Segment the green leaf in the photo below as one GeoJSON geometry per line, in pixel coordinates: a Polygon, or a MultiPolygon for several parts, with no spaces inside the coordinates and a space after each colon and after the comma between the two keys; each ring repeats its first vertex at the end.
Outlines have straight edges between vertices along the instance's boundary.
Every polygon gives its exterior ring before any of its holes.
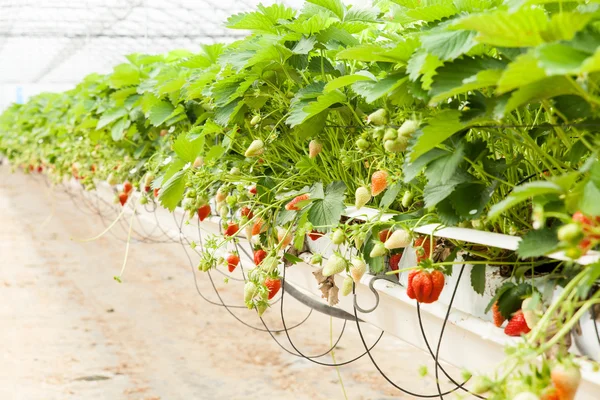
{"type": "Polygon", "coordinates": [[[259,11],[237,14],[228,18],[226,26],[233,29],[243,29],[273,33],[277,33],[277,26],[279,21],[292,19],[295,15],[296,11],[282,4],[277,4],[277,3],[267,7],[261,4],[257,7],[259,11]]]}
{"type": "Polygon", "coordinates": [[[377,81],[376,77],[368,71],[360,71],[355,74],[351,75],[345,75],[334,79],[326,84],[324,91],[328,92],[350,85],[359,81],[365,81],[369,80],[373,81],[377,81]]]}
{"type": "Polygon", "coordinates": [[[442,28],[432,30],[420,36],[422,47],[429,53],[437,57],[443,61],[452,60],[466,53],[478,44],[475,40],[476,32],[465,30],[446,30],[442,28]]]}
{"type": "Polygon", "coordinates": [[[127,110],[124,108],[114,108],[104,112],[100,118],[96,126],[96,129],[99,130],[110,124],[115,121],[127,114],[127,110]]]}
{"type": "Polygon", "coordinates": [[[561,76],[556,76],[541,80],[520,88],[512,93],[503,111],[503,115],[510,112],[523,105],[562,95],[579,94],[578,90],[568,78],[561,76]]]}
{"type": "Polygon", "coordinates": [[[410,161],[409,157],[405,157],[403,169],[403,175],[404,173],[403,182],[408,183],[414,179],[421,171],[421,170],[431,162],[449,153],[443,149],[434,148],[412,162],[410,161]]]}
{"type": "Polygon", "coordinates": [[[370,273],[375,274],[383,272],[384,268],[384,257],[377,257],[371,258],[370,254],[376,242],[373,238],[378,238],[379,228],[376,227],[369,231],[365,239],[364,245],[362,251],[363,257],[369,268],[368,269],[370,273]]]}
{"type": "Polygon", "coordinates": [[[479,295],[483,295],[485,291],[486,281],[486,264],[476,264],[478,265],[473,265],[471,270],[470,279],[471,285],[475,292],[479,294],[479,295]]]}
{"type": "Polygon", "coordinates": [[[494,296],[491,300],[486,307],[485,312],[486,313],[488,313],[499,298],[505,293],[510,290],[514,288],[516,288],[516,284],[512,282],[504,282],[502,286],[499,287],[496,291],[494,296]]]}
{"type": "Polygon", "coordinates": [[[424,51],[423,49],[418,49],[407,62],[407,72],[409,73],[409,77],[412,81],[416,81],[421,75],[422,88],[426,90],[430,90],[433,80],[433,78],[436,74],[437,69],[443,65],[443,62],[437,57],[424,51]]]}
{"type": "Polygon", "coordinates": [[[461,114],[460,111],[454,110],[445,110],[433,116],[428,121],[428,125],[422,129],[422,134],[418,139],[416,143],[413,147],[409,155],[411,161],[415,160],[456,133],[466,128],[467,125],[461,122],[460,119],[461,114]]]}
{"type": "Polygon", "coordinates": [[[540,257],[554,251],[558,247],[559,243],[557,236],[556,231],[548,228],[529,231],[522,239],[519,243],[517,250],[517,253],[521,259],[540,257]]]}
{"type": "Polygon", "coordinates": [[[344,18],[345,12],[345,7],[343,3],[339,0],[307,0],[307,3],[311,3],[321,7],[329,11],[336,16],[341,20],[345,19],[344,18]]]}
{"type": "Polygon", "coordinates": [[[384,209],[388,209],[393,202],[396,198],[397,198],[399,193],[403,186],[399,183],[395,183],[388,188],[382,197],[380,201],[379,208],[384,209]]]}
{"type": "Polygon", "coordinates": [[[327,186],[325,190],[325,194],[323,199],[317,199],[312,202],[308,211],[308,219],[314,226],[323,227],[328,227],[336,225],[339,223],[341,215],[345,209],[344,200],[344,194],[346,190],[346,186],[343,182],[335,181],[327,186]]]}
{"type": "Polygon", "coordinates": [[[287,261],[293,265],[303,261],[303,260],[295,255],[286,252],[283,256],[287,261]]]}
{"type": "Polygon", "coordinates": [[[346,101],[346,96],[338,90],[334,90],[325,94],[321,94],[314,100],[308,100],[296,97],[291,101],[290,114],[286,122],[288,124],[292,127],[296,126],[326,110],[332,105],[346,101]]]}
{"type": "Polygon", "coordinates": [[[589,53],[581,51],[561,43],[553,43],[539,46],[535,51],[538,61],[538,65],[543,69],[548,76],[555,75],[578,74],[585,60],[589,57],[589,53]]]}
{"type": "Polygon", "coordinates": [[[579,202],[579,207],[582,212],[587,215],[594,216],[600,216],[600,190],[596,184],[591,180],[585,184],[583,192],[579,202]]]}
{"type": "Polygon", "coordinates": [[[433,184],[443,184],[447,183],[457,170],[460,164],[463,160],[464,152],[464,144],[461,143],[456,147],[454,151],[431,162],[428,166],[425,172],[429,182],[433,184]]]}
{"type": "Polygon", "coordinates": [[[128,64],[120,64],[114,68],[113,72],[110,76],[111,87],[118,89],[127,86],[137,85],[140,81],[140,74],[138,69],[134,65],[128,64]]]}
{"type": "Polygon", "coordinates": [[[220,145],[213,145],[209,150],[205,156],[205,162],[209,162],[210,161],[219,159],[226,152],[226,148],[220,145]]]}
{"type": "Polygon", "coordinates": [[[313,15],[303,15],[291,22],[282,25],[294,32],[307,35],[312,35],[317,33],[326,29],[335,22],[335,19],[331,17],[330,13],[324,11],[313,15]]]}
{"type": "Polygon", "coordinates": [[[113,125],[111,129],[111,135],[113,140],[116,141],[120,141],[124,136],[125,130],[129,127],[131,122],[126,118],[121,118],[115,123],[113,125]]]}
{"type": "Polygon", "coordinates": [[[469,175],[465,173],[457,173],[452,176],[452,178],[443,184],[432,184],[428,182],[424,189],[423,196],[425,203],[425,207],[432,207],[434,206],[451,195],[455,188],[459,185],[466,182],[470,179],[469,175]]]}
{"type": "Polygon", "coordinates": [[[458,20],[454,25],[454,28],[474,30],[479,33],[475,39],[481,43],[502,47],[522,47],[535,46],[544,43],[543,32],[548,28],[548,20],[543,9],[539,8],[523,8],[513,13],[501,10],[470,15],[458,20]]]}
{"type": "Polygon", "coordinates": [[[504,62],[489,58],[475,58],[473,59],[465,57],[438,69],[429,93],[431,97],[430,104],[434,104],[449,97],[479,89],[495,85],[498,81],[502,74],[502,71],[505,66],[504,62]]]}
{"type": "Polygon", "coordinates": [[[382,79],[377,82],[374,82],[370,80],[357,82],[352,85],[353,90],[358,94],[365,97],[365,99],[368,103],[372,103],[383,96],[391,92],[405,82],[409,78],[392,75],[382,79]]]}
{"type": "Polygon", "coordinates": [[[516,205],[533,197],[542,195],[553,194],[561,194],[563,191],[561,187],[554,183],[545,181],[537,181],[518,186],[504,199],[492,206],[488,214],[488,218],[492,219],[497,217],[504,212],[516,205]]]}
{"type": "Polygon", "coordinates": [[[180,134],[177,138],[173,144],[173,149],[178,156],[184,161],[193,163],[195,159],[199,154],[204,145],[204,136],[201,136],[194,140],[191,140],[188,138],[189,134],[180,134]]]}
{"type": "Polygon", "coordinates": [[[507,66],[498,82],[496,93],[501,94],[526,85],[546,78],[546,75],[543,69],[538,66],[538,59],[533,53],[527,53],[519,56],[511,63],[507,66]]]}
{"type": "Polygon", "coordinates": [[[155,126],[159,126],[163,124],[171,115],[175,109],[171,103],[165,101],[161,101],[153,106],[150,110],[148,114],[148,118],[151,124],[155,126]]]}
{"type": "Polygon", "coordinates": [[[578,96],[572,95],[567,95],[554,98],[554,105],[561,115],[565,116],[567,119],[565,122],[576,120],[582,118],[587,118],[592,116],[592,111],[590,103],[578,96]]]}
{"type": "Polygon", "coordinates": [[[494,182],[493,186],[487,187],[481,183],[463,183],[465,184],[458,185],[449,198],[454,210],[464,220],[471,220],[479,217],[490,200],[490,198],[496,186],[494,182]]]}
{"type": "Polygon", "coordinates": [[[187,175],[185,170],[181,170],[172,176],[161,188],[158,199],[163,206],[169,210],[173,211],[181,200],[183,196],[185,189],[185,184],[187,180],[187,175]]]}
{"type": "Polygon", "coordinates": [[[314,47],[316,43],[316,38],[312,36],[310,37],[304,37],[304,35],[292,49],[292,53],[297,54],[308,54],[314,47]]]}
{"type": "Polygon", "coordinates": [[[343,60],[351,60],[369,62],[377,61],[390,62],[395,62],[395,59],[385,54],[391,49],[389,49],[377,44],[365,44],[345,49],[337,53],[336,58],[343,60]]]}
{"type": "Polygon", "coordinates": [[[577,12],[562,12],[553,14],[546,30],[542,34],[545,40],[549,42],[565,40],[572,40],[577,32],[581,31],[590,21],[594,15],[590,13],[584,14],[577,12]]]}

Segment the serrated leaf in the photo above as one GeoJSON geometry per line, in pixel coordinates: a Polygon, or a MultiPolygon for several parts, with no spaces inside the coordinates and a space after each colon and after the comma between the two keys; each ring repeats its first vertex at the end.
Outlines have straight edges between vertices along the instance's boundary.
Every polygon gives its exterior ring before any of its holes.
{"type": "Polygon", "coordinates": [[[178,156],[184,161],[193,163],[195,159],[199,154],[203,146],[205,141],[204,136],[200,136],[194,140],[191,140],[188,138],[189,134],[180,134],[177,138],[173,144],[173,149],[178,156]]]}
{"type": "Polygon", "coordinates": [[[448,154],[448,152],[444,150],[435,148],[426,153],[414,161],[410,161],[409,157],[405,157],[403,168],[403,182],[408,183],[414,179],[422,170],[426,166],[431,162],[435,160],[448,154]]]}
{"type": "Polygon", "coordinates": [[[577,12],[567,12],[563,11],[563,12],[553,14],[546,30],[542,34],[545,40],[549,42],[564,40],[571,40],[577,32],[581,31],[590,21],[593,17],[593,14],[589,13],[585,14],[577,12]]]}
{"type": "Polygon", "coordinates": [[[471,220],[479,217],[490,200],[492,193],[496,186],[496,181],[492,186],[488,187],[481,183],[465,183],[457,186],[450,196],[449,199],[452,204],[453,208],[460,217],[464,220],[471,220]]]}
{"type": "Polygon", "coordinates": [[[204,158],[206,163],[207,162],[219,159],[226,152],[226,148],[220,145],[213,145],[206,154],[204,158]]]}
{"type": "Polygon", "coordinates": [[[535,55],[530,53],[519,55],[512,63],[510,63],[504,71],[498,82],[496,93],[501,94],[523,86],[546,78],[546,75],[543,69],[538,66],[538,61],[535,55]]]}
{"type": "Polygon", "coordinates": [[[402,188],[402,186],[400,183],[396,183],[387,188],[387,189],[382,197],[380,201],[379,208],[384,209],[388,209],[393,202],[396,198],[397,198],[399,193],[402,188]]]}
{"type": "Polygon", "coordinates": [[[105,111],[100,118],[96,126],[96,129],[99,130],[110,124],[115,121],[127,114],[127,110],[124,108],[116,108],[105,111]]]}
{"type": "Polygon", "coordinates": [[[505,199],[493,205],[488,214],[488,218],[491,219],[498,217],[502,213],[516,205],[533,197],[542,195],[553,194],[561,194],[563,190],[561,187],[554,183],[545,181],[536,181],[517,186],[505,199]]]}
{"type": "Polygon", "coordinates": [[[308,211],[308,219],[314,226],[323,227],[336,225],[340,220],[341,215],[345,209],[344,200],[344,195],[346,188],[345,184],[343,182],[337,181],[328,185],[325,190],[325,194],[323,199],[317,199],[312,202],[308,211]]]}
{"type": "Polygon", "coordinates": [[[543,69],[548,76],[556,75],[577,74],[580,70],[583,63],[589,57],[589,53],[581,51],[561,43],[553,43],[540,46],[535,49],[535,52],[539,67],[543,69]]]}
{"type": "Polygon", "coordinates": [[[346,101],[346,96],[338,90],[319,95],[315,100],[308,100],[300,99],[292,100],[290,110],[290,114],[286,122],[288,124],[292,127],[296,126],[326,110],[332,105],[346,101]]]}
{"type": "Polygon", "coordinates": [[[125,130],[130,126],[130,122],[128,118],[125,117],[120,119],[112,125],[111,130],[111,136],[114,141],[120,141],[125,135],[125,130]]]}
{"type": "Polygon", "coordinates": [[[187,180],[187,175],[185,170],[181,170],[172,176],[161,188],[158,199],[163,206],[172,212],[183,197],[183,194],[185,190],[185,184],[187,180]]]}
{"type": "Polygon", "coordinates": [[[376,22],[377,18],[380,13],[380,10],[376,8],[372,8],[360,7],[354,5],[346,11],[346,15],[344,17],[344,21],[349,21],[372,22],[376,22]]]}
{"type": "Polygon", "coordinates": [[[502,112],[502,116],[512,111],[519,107],[529,103],[535,102],[562,95],[579,94],[578,90],[568,78],[561,76],[555,76],[538,81],[520,88],[512,93],[502,112]]]}
{"type": "Polygon", "coordinates": [[[428,125],[422,128],[422,134],[418,139],[416,143],[412,148],[409,157],[412,162],[456,133],[466,128],[466,124],[460,121],[461,111],[453,110],[445,110],[433,116],[428,121],[428,125]]]}
{"type": "Polygon", "coordinates": [[[345,75],[334,79],[326,84],[324,91],[327,92],[344,87],[350,85],[359,81],[367,81],[365,80],[377,81],[376,77],[368,71],[360,71],[355,74],[351,75],[345,75]]]}
{"type": "Polygon", "coordinates": [[[336,58],[343,60],[352,60],[368,62],[378,61],[389,62],[395,62],[396,60],[386,54],[390,49],[377,44],[364,44],[344,49],[337,53],[336,58]]]}
{"type": "Polygon", "coordinates": [[[501,47],[521,47],[536,46],[545,42],[542,35],[548,26],[548,20],[543,9],[539,8],[522,8],[515,12],[501,11],[501,10],[470,15],[460,19],[454,24],[454,28],[461,29],[468,29],[478,32],[476,39],[478,42],[501,47]]]}
{"type": "Polygon", "coordinates": [[[300,258],[290,253],[285,252],[283,256],[285,259],[287,261],[293,265],[299,263],[297,262],[302,262],[304,261],[300,258]]]}
{"type": "Polygon", "coordinates": [[[236,99],[230,103],[225,106],[217,108],[215,112],[214,121],[218,124],[222,126],[226,126],[230,121],[234,120],[236,116],[240,111],[245,104],[241,99],[236,99]]]}
{"type": "Polygon", "coordinates": [[[171,115],[175,109],[171,103],[165,101],[161,101],[154,105],[150,110],[148,114],[148,118],[151,124],[155,126],[159,126],[163,124],[171,115]]]}
{"type": "Polygon", "coordinates": [[[504,282],[498,289],[497,287],[495,294],[486,307],[485,312],[486,313],[488,313],[492,308],[494,304],[501,296],[509,290],[516,287],[516,284],[512,282],[504,282]]]}
{"type": "Polygon", "coordinates": [[[449,198],[446,198],[438,203],[436,206],[436,212],[439,218],[441,223],[447,226],[453,226],[457,225],[460,221],[460,217],[455,211],[449,198]]]}
{"type": "Polygon", "coordinates": [[[429,164],[425,172],[429,182],[432,184],[446,184],[454,174],[463,160],[464,152],[464,144],[461,143],[451,152],[444,156],[438,158],[429,164]]]}
{"type": "Polygon", "coordinates": [[[427,183],[424,189],[423,196],[425,203],[425,207],[432,207],[434,206],[451,195],[455,188],[462,183],[467,182],[470,178],[469,174],[463,173],[457,173],[452,176],[445,184],[433,184],[427,183]]]}
{"type": "Polygon", "coordinates": [[[540,257],[553,251],[558,247],[559,243],[556,232],[557,231],[547,228],[529,231],[521,240],[516,251],[520,258],[523,259],[536,257],[540,257]]]}
{"type": "Polygon", "coordinates": [[[321,7],[331,12],[333,15],[337,16],[340,20],[344,20],[345,11],[345,7],[343,3],[339,0],[307,0],[307,2],[321,7]]]}
{"type": "Polygon", "coordinates": [[[498,308],[500,312],[506,319],[510,319],[514,313],[520,309],[524,298],[528,297],[533,291],[532,286],[522,282],[521,284],[512,286],[505,290],[498,299],[498,308]]]}
{"type": "Polygon", "coordinates": [[[296,44],[292,49],[293,54],[308,54],[314,47],[316,43],[316,38],[312,36],[310,37],[305,37],[303,36],[296,44]]]}
{"type": "Polygon", "coordinates": [[[115,69],[113,71],[109,78],[112,88],[118,89],[127,86],[137,85],[140,81],[140,74],[138,68],[131,64],[121,64],[113,68],[115,69]]]}
{"type": "Polygon", "coordinates": [[[321,12],[316,14],[308,16],[308,15],[301,16],[291,22],[282,25],[294,32],[307,35],[312,35],[326,29],[337,20],[333,19],[328,12],[321,12]]]}
{"type": "Polygon", "coordinates": [[[576,120],[582,118],[587,118],[592,116],[592,111],[590,103],[578,96],[572,95],[567,95],[554,98],[554,104],[559,113],[567,119],[565,122],[576,120]]]}
{"type": "Polygon", "coordinates": [[[378,99],[393,91],[405,82],[408,78],[405,76],[403,77],[392,75],[384,78],[376,82],[370,80],[357,82],[352,85],[352,89],[358,94],[365,97],[365,99],[368,103],[372,103],[378,99]]]}
{"type": "Polygon", "coordinates": [[[454,30],[436,29],[420,36],[423,49],[443,61],[452,60],[466,53],[479,43],[475,40],[476,32],[467,30],[454,30]]]}
{"type": "Polygon", "coordinates": [[[486,264],[476,264],[478,265],[473,265],[471,270],[470,279],[471,285],[475,292],[480,295],[483,295],[485,291],[486,279],[486,264]]]}

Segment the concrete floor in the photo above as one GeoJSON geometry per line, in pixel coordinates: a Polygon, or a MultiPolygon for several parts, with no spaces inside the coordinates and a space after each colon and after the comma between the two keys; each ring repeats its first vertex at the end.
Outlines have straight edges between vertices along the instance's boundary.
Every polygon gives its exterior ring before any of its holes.
{"type": "MultiPolygon", "coordinates": [[[[124,231],[120,225],[114,228],[116,236],[106,235],[93,242],[82,243],[69,239],[93,237],[104,229],[105,223],[97,216],[88,214],[79,197],[70,197],[63,192],[49,190],[41,177],[13,174],[6,165],[0,167],[0,345],[3,354],[0,369],[0,399],[12,400],[115,399],[155,400],[202,399],[345,399],[336,368],[322,367],[284,352],[268,334],[244,327],[222,308],[206,303],[196,292],[189,263],[180,244],[156,244],[132,243],[124,280],[121,285],[112,279],[120,270],[125,250],[124,231]]],[[[433,362],[421,351],[385,335],[373,354],[395,383],[421,393],[434,394],[433,362]],[[418,371],[423,365],[429,368],[429,377],[421,378],[418,371]]],[[[339,369],[348,399],[413,399],[390,386],[374,368],[367,357],[339,369]]],[[[308,354],[317,354],[326,350],[330,341],[330,318],[314,312],[306,323],[291,332],[296,346],[308,354]]],[[[348,360],[363,352],[355,327],[350,324],[335,353],[338,362],[348,360]]],[[[229,303],[240,304],[242,290],[237,282],[224,283],[222,277],[216,280],[220,292],[229,303]]],[[[286,320],[291,325],[302,320],[309,310],[290,298],[286,303],[286,320]]],[[[199,289],[215,301],[216,297],[206,276],[198,272],[199,289]]],[[[274,328],[282,325],[277,308],[266,312],[266,322],[274,328]]],[[[258,328],[260,323],[254,312],[239,310],[236,315],[258,328]]],[[[378,338],[377,328],[366,327],[368,343],[378,338]]],[[[284,334],[277,334],[277,339],[290,349],[284,334]]],[[[343,324],[335,319],[332,330],[339,332],[343,324]]],[[[331,362],[331,356],[325,356],[320,361],[331,362]]]]}

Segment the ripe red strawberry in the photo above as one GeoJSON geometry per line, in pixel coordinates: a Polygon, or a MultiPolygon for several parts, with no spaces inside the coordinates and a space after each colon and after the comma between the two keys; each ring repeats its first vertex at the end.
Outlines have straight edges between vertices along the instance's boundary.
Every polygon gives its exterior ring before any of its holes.
{"type": "Polygon", "coordinates": [[[281,280],[277,278],[273,278],[269,277],[265,280],[265,285],[267,288],[269,292],[268,299],[270,300],[277,294],[281,287],[281,280]]]}
{"type": "Polygon", "coordinates": [[[198,208],[197,212],[199,219],[201,222],[209,216],[211,212],[211,208],[209,204],[206,204],[198,208]]]}
{"type": "Polygon", "coordinates": [[[249,193],[253,195],[256,195],[257,194],[257,190],[256,186],[252,186],[249,190],[249,193]]]}
{"type": "Polygon", "coordinates": [[[496,301],[492,307],[493,319],[493,321],[496,327],[501,327],[504,322],[506,319],[501,313],[499,309],[498,304],[496,301]]]}
{"type": "Polygon", "coordinates": [[[161,188],[158,188],[154,189],[154,197],[158,197],[160,189],[161,188]]]}
{"type": "Polygon", "coordinates": [[[144,191],[147,193],[151,190],[151,186],[147,185],[144,187],[144,191]]]}
{"type": "Polygon", "coordinates": [[[431,272],[431,279],[433,287],[432,290],[431,295],[429,299],[429,303],[437,301],[444,287],[445,281],[444,275],[441,271],[435,270],[431,272]]]}
{"type": "Polygon", "coordinates": [[[43,167],[41,165],[37,167],[37,172],[40,173],[43,171],[43,167]]]}
{"type": "Polygon", "coordinates": [[[255,250],[254,253],[253,258],[255,265],[259,265],[266,257],[267,255],[266,251],[265,251],[261,249],[257,249],[259,250],[255,250]]]}
{"type": "Polygon", "coordinates": [[[571,365],[558,364],[551,370],[551,379],[556,390],[557,398],[560,400],[574,400],[581,380],[581,374],[578,367],[571,365]]]}
{"type": "Polygon", "coordinates": [[[133,186],[129,181],[125,181],[123,185],[123,191],[128,194],[133,190],[133,186]]]}
{"type": "Polygon", "coordinates": [[[422,270],[415,274],[412,280],[412,286],[416,300],[421,303],[429,303],[429,300],[432,294],[433,287],[433,283],[430,274],[426,271],[422,270]]]}
{"type": "Polygon", "coordinates": [[[122,206],[127,202],[128,198],[128,194],[123,192],[119,194],[119,201],[122,206]]]}
{"type": "Polygon", "coordinates": [[[431,253],[431,242],[429,236],[422,236],[415,239],[414,245],[416,249],[417,259],[418,263],[429,258],[431,253]]]}
{"type": "Polygon", "coordinates": [[[240,261],[240,259],[238,255],[234,253],[231,253],[226,259],[226,260],[228,264],[228,268],[229,272],[233,272],[239,263],[240,261]]]}
{"type": "Polygon", "coordinates": [[[34,167],[33,164],[30,164],[29,167],[29,171],[32,172],[34,171],[34,167]]]}
{"type": "Polygon", "coordinates": [[[316,230],[312,230],[309,234],[308,232],[308,237],[313,241],[315,241],[319,239],[324,236],[324,234],[316,230]]]}
{"type": "Polygon", "coordinates": [[[397,253],[399,254],[394,254],[390,255],[389,259],[390,269],[393,271],[395,271],[399,269],[399,263],[401,259],[402,255],[402,253],[397,253]]]}
{"type": "Polygon", "coordinates": [[[379,240],[384,243],[391,234],[391,232],[389,229],[385,229],[379,232],[379,240]]]}
{"type": "Polygon", "coordinates": [[[530,328],[527,325],[523,312],[519,309],[512,317],[509,321],[504,331],[506,335],[511,336],[521,336],[522,334],[526,334],[530,332],[530,328]]]}
{"type": "Polygon", "coordinates": [[[417,299],[412,285],[414,278],[417,274],[420,271],[416,270],[413,270],[409,273],[407,286],[406,288],[406,292],[409,298],[413,299],[417,299]]]}
{"type": "Polygon", "coordinates": [[[92,163],[90,170],[91,168],[91,172],[94,173],[96,172],[96,166],[93,164],[92,163]]]}
{"type": "Polygon", "coordinates": [[[225,230],[224,235],[227,236],[232,236],[236,234],[238,232],[239,228],[238,224],[233,222],[229,222],[227,227],[225,230]]]}
{"type": "Polygon", "coordinates": [[[371,190],[372,196],[376,196],[384,191],[387,187],[388,172],[381,170],[373,173],[371,180],[371,190]]]}
{"type": "Polygon", "coordinates": [[[304,205],[306,205],[310,197],[309,194],[304,194],[297,196],[293,199],[285,206],[286,210],[292,210],[297,211],[301,209],[304,205]]]}
{"type": "Polygon", "coordinates": [[[241,216],[247,217],[248,219],[252,219],[254,215],[250,208],[246,207],[243,207],[241,210],[241,216]]]}

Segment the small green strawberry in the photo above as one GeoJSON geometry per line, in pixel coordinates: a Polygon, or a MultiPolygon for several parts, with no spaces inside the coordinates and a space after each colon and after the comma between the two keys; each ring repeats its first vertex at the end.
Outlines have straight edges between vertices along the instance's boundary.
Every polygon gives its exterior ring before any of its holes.
{"type": "Polygon", "coordinates": [[[383,141],[392,141],[397,139],[398,135],[398,131],[392,128],[387,128],[385,131],[383,138],[383,141]]]}
{"type": "MultiPolygon", "coordinates": [[[[247,304],[248,303],[254,298],[257,293],[258,288],[257,287],[255,283],[251,281],[249,281],[245,284],[244,289],[244,300],[247,304]]],[[[251,308],[253,307],[248,307],[251,308]]]]}
{"type": "Polygon", "coordinates": [[[267,301],[258,301],[256,305],[257,312],[259,317],[263,317],[262,316],[267,309],[268,309],[269,305],[267,301]]]}
{"type": "Polygon", "coordinates": [[[254,126],[258,124],[261,120],[261,119],[260,115],[254,115],[250,122],[251,127],[252,126],[254,126]]]}
{"type": "Polygon", "coordinates": [[[380,126],[380,125],[384,125],[388,122],[387,115],[387,111],[384,109],[379,109],[369,115],[367,119],[367,123],[380,126]]]}
{"type": "Polygon", "coordinates": [[[341,272],[345,270],[347,262],[339,253],[334,253],[327,261],[324,266],[322,272],[323,276],[327,277],[341,272]]]}
{"type": "Polygon", "coordinates": [[[419,125],[418,121],[412,120],[406,120],[401,126],[398,130],[398,135],[403,137],[410,138],[414,132],[418,129],[419,125]]]}
{"type": "Polygon", "coordinates": [[[350,294],[352,292],[353,286],[353,278],[349,276],[347,276],[346,278],[345,276],[343,283],[342,282],[341,292],[342,296],[346,296],[350,294]]]}
{"type": "Polygon", "coordinates": [[[334,245],[340,245],[345,242],[346,237],[344,231],[341,229],[337,229],[333,232],[331,240],[334,245]]]}
{"type": "Polygon", "coordinates": [[[320,265],[322,262],[322,255],[320,254],[314,254],[311,258],[310,262],[311,264],[320,265]]]}
{"type": "Polygon", "coordinates": [[[410,207],[410,206],[412,203],[414,195],[413,194],[410,190],[406,190],[404,194],[402,200],[402,207],[406,208],[410,207]]]}

